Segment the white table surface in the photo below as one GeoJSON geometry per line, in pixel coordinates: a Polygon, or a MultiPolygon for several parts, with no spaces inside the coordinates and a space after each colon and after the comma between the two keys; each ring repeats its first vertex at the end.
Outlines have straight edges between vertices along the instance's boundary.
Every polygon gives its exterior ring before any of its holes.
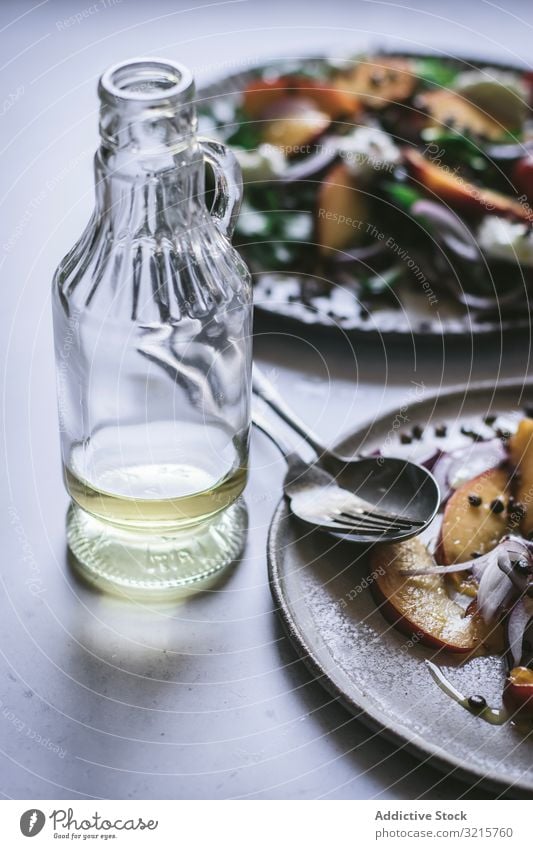
{"type": "MultiPolygon", "coordinates": [[[[74,580],[66,566],[64,530],[66,499],[60,477],[49,295],[53,268],[80,233],[90,213],[93,198],[91,159],[97,140],[96,76],[109,64],[132,55],[160,55],[180,59],[192,67],[201,83],[246,62],[317,49],[387,43],[527,61],[531,54],[533,12],[529,3],[449,2],[392,2],[253,0],[213,3],[116,0],[26,3],[3,2],[0,7],[0,59],[1,229],[0,252],[1,284],[2,440],[0,621],[0,792],[11,798],[318,798],[453,798],[466,791],[464,786],[420,764],[367,730],[334,702],[310,676],[284,636],[268,590],[264,541],[284,468],[265,438],[254,435],[248,500],[252,524],[244,561],[217,591],[163,609],[132,608],[91,592],[74,580]],[[65,18],[88,9],[82,22],[65,25],[65,18]],[[37,595],[29,590],[30,577],[41,591],[37,595]]],[[[526,374],[529,340],[470,341],[431,348],[362,343],[352,346],[344,338],[305,337],[271,326],[258,328],[255,353],[304,418],[328,439],[406,398],[415,380],[429,389],[468,379],[526,374]]]]}

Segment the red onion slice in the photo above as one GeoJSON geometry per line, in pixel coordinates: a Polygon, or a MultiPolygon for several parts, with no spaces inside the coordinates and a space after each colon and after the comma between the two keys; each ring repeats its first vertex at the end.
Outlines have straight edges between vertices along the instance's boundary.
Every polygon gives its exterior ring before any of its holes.
{"type": "Polygon", "coordinates": [[[533,617],[533,599],[522,597],[514,606],[509,617],[507,624],[507,637],[511,662],[511,667],[520,666],[522,659],[523,651],[524,633],[529,623],[533,617]]]}
{"type": "Polygon", "coordinates": [[[456,489],[463,484],[489,469],[499,465],[507,459],[506,448],[500,439],[495,438],[487,441],[473,443],[466,447],[455,451],[450,454],[451,461],[447,473],[447,483],[452,489],[456,489]]]}
{"type": "MultiPolygon", "coordinates": [[[[473,233],[457,215],[441,203],[428,200],[420,200],[413,204],[411,214],[432,226],[435,240],[441,245],[448,249],[460,260],[468,265],[477,266],[483,265],[488,269],[488,257],[484,256],[473,233]]],[[[485,294],[477,294],[464,289],[461,281],[453,275],[444,274],[441,281],[459,301],[471,309],[482,311],[492,311],[519,304],[524,300],[524,285],[522,281],[512,289],[507,288],[505,292],[485,294]]],[[[510,263],[512,267],[517,263],[510,263]]]]}
{"type": "Polygon", "coordinates": [[[515,588],[509,577],[500,570],[498,563],[500,545],[486,556],[488,559],[480,579],[476,598],[478,610],[486,623],[491,624],[496,620],[500,612],[511,600],[515,594],[515,588]]]}
{"type": "Polygon", "coordinates": [[[443,204],[428,200],[421,200],[414,203],[411,210],[414,217],[423,219],[433,226],[436,238],[446,244],[463,259],[472,262],[480,262],[481,256],[478,245],[471,231],[457,214],[453,212],[443,204]]]}
{"type": "Polygon", "coordinates": [[[450,452],[442,452],[431,470],[438,483],[441,493],[443,503],[450,497],[453,492],[463,484],[491,468],[498,466],[507,459],[506,449],[501,440],[495,438],[489,440],[473,443],[450,452]]]}

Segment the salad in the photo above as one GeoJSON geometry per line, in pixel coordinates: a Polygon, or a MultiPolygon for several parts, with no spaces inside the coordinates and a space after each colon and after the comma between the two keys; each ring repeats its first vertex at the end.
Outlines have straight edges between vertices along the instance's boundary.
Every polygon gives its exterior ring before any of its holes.
{"type": "MultiPolygon", "coordinates": [[[[480,692],[465,696],[452,687],[435,664],[430,662],[431,672],[447,692],[469,710],[494,723],[517,717],[533,717],[533,417],[520,419],[516,432],[511,434],[496,427],[491,437],[464,429],[472,443],[455,450],[437,450],[425,461],[431,466],[443,492],[443,510],[437,539],[427,546],[418,538],[402,543],[377,547],[372,557],[374,595],[383,614],[396,628],[409,635],[410,640],[437,649],[436,657],[443,659],[449,654],[469,656],[481,653],[500,654],[505,657],[507,670],[503,691],[505,710],[490,708],[482,694],[483,682],[479,682],[480,692]]],[[[489,416],[487,427],[495,425],[489,416]]]]}
{"type": "Polygon", "coordinates": [[[362,318],[383,303],[397,304],[408,291],[424,297],[429,309],[449,300],[464,310],[497,315],[522,312],[533,271],[533,138],[530,107],[533,81],[530,74],[435,57],[375,55],[342,60],[323,59],[272,65],[259,70],[232,96],[206,98],[200,108],[201,126],[233,147],[242,168],[245,185],[244,201],[234,240],[255,274],[286,281],[290,298],[305,303],[340,286],[360,305],[362,318]]]}

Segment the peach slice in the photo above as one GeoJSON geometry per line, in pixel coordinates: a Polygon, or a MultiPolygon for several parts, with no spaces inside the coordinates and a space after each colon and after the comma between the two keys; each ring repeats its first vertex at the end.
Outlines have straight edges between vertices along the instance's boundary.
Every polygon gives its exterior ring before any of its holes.
{"type": "Polygon", "coordinates": [[[528,716],[533,716],[533,670],[527,667],[520,666],[512,669],[507,678],[504,693],[504,699],[512,709],[528,716]]]}
{"type": "Polygon", "coordinates": [[[244,90],[242,104],[244,110],[249,117],[254,118],[258,118],[277,101],[283,98],[287,93],[287,88],[286,81],[282,78],[278,78],[274,80],[264,80],[259,78],[250,82],[244,90]]]}
{"type": "Polygon", "coordinates": [[[458,653],[472,652],[486,639],[487,629],[478,613],[466,613],[462,607],[448,596],[443,575],[408,575],[403,572],[434,565],[435,561],[421,541],[416,538],[407,542],[376,547],[372,556],[372,569],[376,574],[373,591],[382,613],[390,622],[417,642],[436,648],[458,653]]]}
{"type": "Polygon", "coordinates": [[[530,204],[533,200],[533,155],[530,154],[518,160],[512,170],[512,181],[519,192],[525,194],[530,204]]]}
{"type": "Polygon", "coordinates": [[[325,256],[360,243],[365,234],[368,220],[368,210],[365,196],[360,193],[355,185],[354,179],[345,163],[339,163],[334,166],[325,177],[319,189],[317,197],[316,226],[316,238],[321,254],[325,256]]]}
{"type": "Polygon", "coordinates": [[[408,60],[397,57],[376,56],[368,59],[359,61],[354,67],[346,72],[340,73],[335,79],[336,84],[340,90],[351,93],[368,109],[380,110],[391,104],[403,102],[409,98],[415,90],[417,79],[413,71],[412,65],[408,60]]]}
{"type": "Polygon", "coordinates": [[[524,513],[520,523],[520,529],[523,536],[528,537],[533,530],[533,419],[527,418],[520,421],[517,431],[509,440],[509,453],[510,459],[516,470],[513,480],[515,498],[522,506],[524,513]]]}
{"type": "Polygon", "coordinates": [[[457,92],[442,89],[428,92],[418,97],[416,103],[431,115],[431,123],[438,128],[449,127],[459,132],[481,136],[492,141],[499,141],[505,134],[506,128],[492,117],[475,106],[457,92]]]}
{"type": "Polygon", "coordinates": [[[329,115],[331,119],[335,120],[344,116],[351,115],[360,110],[360,103],[357,97],[351,92],[344,91],[336,86],[334,82],[322,82],[304,77],[290,77],[287,82],[296,93],[314,102],[319,109],[329,115]]]}
{"type": "Polygon", "coordinates": [[[253,118],[259,118],[277,102],[289,96],[296,95],[314,103],[318,109],[328,115],[331,119],[335,120],[345,115],[352,115],[359,109],[360,105],[358,100],[353,93],[341,90],[333,83],[322,82],[305,77],[297,76],[287,76],[272,80],[257,79],[250,82],[243,93],[243,107],[247,115],[253,118]]]}
{"type": "Polygon", "coordinates": [[[262,142],[283,148],[288,156],[296,153],[312,153],[305,148],[318,138],[329,126],[331,122],[330,117],[320,110],[312,101],[302,98],[292,98],[288,97],[274,103],[272,107],[264,113],[264,117],[268,119],[262,126],[261,132],[262,142]]]}
{"type": "Polygon", "coordinates": [[[426,159],[419,151],[412,149],[404,149],[404,160],[411,175],[425,187],[431,194],[435,195],[443,201],[460,210],[481,214],[492,213],[515,218],[524,221],[528,221],[532,218],[530,210],[512,198],[497,192],[477,186],[463,179],[459,174],[437,163],[426,159]]]}
{"type": "Polygon", "coordinates": [[[444,512],[437,558],[447,565],[467,561],[478,555],[482,555],[493,549],[508,532],[510,487],[509,473],[504,468],[494,467],[482,473],[456,490],[448,501],[444,512]]]}

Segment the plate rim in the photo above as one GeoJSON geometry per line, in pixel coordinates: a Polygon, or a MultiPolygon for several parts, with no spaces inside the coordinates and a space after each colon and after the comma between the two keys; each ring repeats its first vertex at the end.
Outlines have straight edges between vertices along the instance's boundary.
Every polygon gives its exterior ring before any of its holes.
{"type": "MultiPolygon", "coordinates": [[[[476,323],[472,329],[471,311],[467,310],[464,315],[464,328],[455,330],[451,327],[441,330],[429,328],[425,331],[419,321],[414,328],[383,330],[373,328],[370,324],[353,325],[317,320],[307,322],[295,315],[254,303],[254,312],[264,320],[279,321],[288,326],[334,335],[341,333],[355,340],[383,338],[391,342],[402,341],[408,338],[433,342],[446,339],[447,335],[456,340],[466,340],[478,334],[484,339],[496,336],[507,336],[512,332],[524,334],[531,329],[531,315],[524,319],[506,319],[501,317],[498,321],[476,323]]],[[[388,45],[369,45],[367,50],[352,51],[353,57],[360,53],[369,53],[416,58],[438,58],[453,62],[463,62],[474,67],[481,64],[494,69],[526,72],[528,67],[526,62],[517,61],[508,63],[482,55],[446,55],[436,48],[420,51],[388,45]]],[[[261,68],[286,61],[290,56],[282,54],[248,65],[244,62],[230,73],[220,75],[200,85],[195,95],[195,102],[216,97],[211,90],[225,83],[231,84],[242,76],[255,73],[261,68]]],[[[327,57],[328,48],[324,50],[292,51],[303,62],[319,61],[327,57]]],[[[335,50],[349,58],[351,50],[336,47],[335,50]]]]}
{"type": "MultiPolygon", "coordinates": [[[[279,555],[276,543],[282,523],[291,514],[283,495],[274,510],[269,529],[267,543],[267,559],[269,586],[276,608],[276,612],[291,643],[317,683],[338,700],[356,719],[377,732],[390,742],[401,745],[402,749],[449,776],[470,784],[473,775],[478,779],[476,786],[495,792],[508,791],[511,798],[528,798],[533,796],[533,777],[529,780],[521,779],[510,785],[503,776],[495,773],[489,775],[476,766],[466,766],[461,760],[416,732],[409,738],[398,727],[394,727],[379,708],[370,705],[364,692],[359,691],[357,701],[346,693],[331,677],[309,645],[293,617],[282,586],[283,555],[279,555]],[[518,789],[522,795],[516,795],[518,789]]],[[[533,377],[522,378],[504,378],[496,384],[489,380],[476,381],[468,384],[455,384],[439,392],[433,392],[413,407],[436,401],[444,397],[451,398],[469,393],[481,395],[488,391],[497,393],[499,389],[505,390],[533,388],[533,377]]],[[[350,431],[346,432],[335,442],[337,446],[367,430],[375,420],[369,418],[350,431]]],[[[394,405],[379,416],[378,422],[399,409],[394,405]]]]}

